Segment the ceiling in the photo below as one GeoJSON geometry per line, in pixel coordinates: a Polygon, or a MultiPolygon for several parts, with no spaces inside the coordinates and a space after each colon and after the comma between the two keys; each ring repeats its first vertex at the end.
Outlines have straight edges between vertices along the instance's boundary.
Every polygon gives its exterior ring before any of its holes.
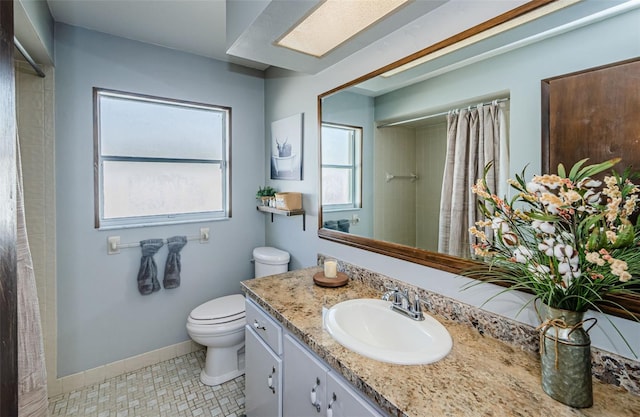
{"type": "MultiPolygon", "coordinates": [[[[273,66],[302,73],[315,74],[351,56],[359,62],[370,60],[378,53],[399,59],[500,14],[524,4],[527,0],[413,0],[394,13],[320,58],[276,46],[274,42],[319,4],[321,0],[35,0],[47,4],[55,21],[138,41],[183,51],[260,70],[273,66]]],[[[464,51],[449,52],[420,66],[393,77],[378,77],[358,86],[362,94],[377,95],[413,82],[418,78],[430,77],[456,65],[457,59],[466,62],[471,58],[458,56],[467,53],[483,56],[490,52],[478,48],[501,50],[550,28],[540,24],[546,19],[538,19],[531,23],[491,37],[464,51]],[[526,33],[513,35],[517,31],[526,33]]],[[[16,35],[37,62],[50,63],[52,58],[42,46],[23,5],[28,0],[17,0],[15,6],[16,35]]],[[[558,25],[566,14],[570,20],[622,3],[637,3],[629,0],[560,0],[548,6],[566,10],[555,14],[550,26],[558,25]]],[[[342,0],[347,1],[377,1],[373,0],[342,0]]]]}
{"type": "Polygon", "coordinates": [[[362,48],[407,25],[450,0],[414,0],[390,16],[321,58],[317,58],[277,46],[272,43],[316,6],[321,0],[46,0],[55,21],[147,43],[158,45],[220,60],[231,62],[261,70],[274,66],[300,72],[314,74],[338,62],[362,48]]]}

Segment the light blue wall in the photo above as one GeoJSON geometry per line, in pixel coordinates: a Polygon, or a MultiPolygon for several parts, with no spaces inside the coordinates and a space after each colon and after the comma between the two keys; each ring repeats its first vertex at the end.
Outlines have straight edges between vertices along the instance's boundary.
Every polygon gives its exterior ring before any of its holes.
{"type": "MultiPolygon", "coordinates": [[[[265,216],[255,210],[255,192],[265,178],[264,81],[261,73],[206,58],[111,36],[58,23],[56,27],[56,170],[58,322],[58,377],[63,376],[187,340],[185,325],[189,310],[210,298],[240,292],[239,281],[253,277],[252,249],[265,243],[265,216]],[[124,91],[232,107],[232,219],[215,222],[104,231],[93,229],[93,131],[92,90],[93,86],[124,91]],[[178,289],[164,290],[144,297],[138,293],[136,279],[140,262],[139,248],[123,249],[119,255],[107,255],[107,236],[119,235],[123,244],[149,238],[165,238],[176,235],[197,235],[203,225],[211,229],[211,240],[207,245],[191,240],[182,251],[182,284],[178,289]]],[[[155,257],[162,278],[167,251],[166,245],[155,257]]]]}
{"type": "MultiPolygon", "coordinates": [[[[304,234],[294,222],[275,222],[267,226],[267,243],[288,250],[297,261],[295,267],[315,265],[318,252],[388,275],[476,306],[480,305],[499,290],[486,284],[463,292],[459,289],[467,280],[448,273],[320,239],[312,223],[317,213],[318,165],[317,95],[321,94],[397,59],[398,53],[406,45],[383,41],[360,51],[347,59],[314,76],[303,76],[275,70],[269,71],[266,83],[266,102],[265,115],[267,123],[292,113],[305,112],[305,180],[291,185],[305,194],[306,209],[313,214],[307,218],[308,229],[304,234]]],[[[457,75],[446,75],[430,83],[431,89],[416,96],[416,100],[432,100],[439,104],[481,95],[488,91],[511,90],[511,106],[519,109],[511,114],[511,138],[523,152],[522,157],[511,159],[515,170],[532,161],[532,169],[539,165],[538,158],[540,150],[540,79],[640,55],[640,11],[636,11],[528,48],[514,53],[514,58],[503,57],[509,64],[504,79],[494,79],[486,73],[486,63],[480,63],[477,67],[485,70],[475,72],[469,67],[457,75]],[[509,83],[520,70],[532,77],[524,85],[516,86],[509,83]],[[525,62],[530,53],[543,63],[539,69],[530,72],[525,62]],[[612,32],[618,34],[614,41],[609,40],[612,32]],[[456,91],[459,95],[456,99],[451,91],[456,91]]],[[[632,346],[640,346],[640,324],[623,319],[599,315],[599,325],[590,332],[594,346],[632,358],[633,356],[611,326],[609,319],[623,332],[632,346]]],[[[537,326],[538,320],[532,310],[528,309],[516,315],[527,295],[511,292],[487,304],[482,308],[537,326]]]]}

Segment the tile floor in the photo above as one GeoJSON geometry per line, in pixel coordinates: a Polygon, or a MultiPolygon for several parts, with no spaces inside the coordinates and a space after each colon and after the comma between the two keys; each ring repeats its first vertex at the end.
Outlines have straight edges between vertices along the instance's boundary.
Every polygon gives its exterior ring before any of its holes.
{"type": "Polygon", "coordinates": [[[93,417],[157,417],[161,416],[174,417],[239,417],[244,416],[245,388],[244,375],[223,384],[211,387],[203,385],[199,380],[199,374],[205,359],[205,351],[198,351],[109,379],[102,383],[89,386],[79,390],[49,398],[50,417],[72,416],[93,417]]]}

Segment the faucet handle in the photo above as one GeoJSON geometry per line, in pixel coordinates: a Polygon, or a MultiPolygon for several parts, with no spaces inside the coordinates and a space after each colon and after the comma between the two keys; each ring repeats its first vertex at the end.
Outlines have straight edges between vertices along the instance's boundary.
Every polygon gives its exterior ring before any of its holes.
{"type": "Polygon", "coordinates": [[[422,312],[422,308],[420,303],[420,299],[417,293],[416,292],[413,302],[413,312],[417,313],[421,313],[422,312]]]}
{"type": "Polygon", "coordinates": [[[394,305],[398,306],[402,305],[403,299],[401,292],[396,289],[397,290],[394,290],[392,297],[392,301],[394,305]]]}

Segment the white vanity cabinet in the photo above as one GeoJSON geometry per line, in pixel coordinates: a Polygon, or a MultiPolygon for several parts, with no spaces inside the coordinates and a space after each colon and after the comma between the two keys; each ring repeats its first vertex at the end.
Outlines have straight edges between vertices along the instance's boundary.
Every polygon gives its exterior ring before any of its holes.
{"type": "Polygon", "coordinates": [[[309,349],[292,335],[283,331],[282,326],[253,302],[247,298],[246,305],[247,318],[245,351],[246,359],[245,391],[246,401],[246,417],[385,417],[345,380],[309,349]]]}
{"type": "Polygon", "coordinates": [[[307,348],[292,336],[287,334],[284,338],[284,383],[283,416],[288,417],[383,417],[384,415],[379,412],[371,405],[347,382],[307,348]]]}
{"type": "Polygon", "coordinates": [[[290,335],[285,335],[284,340],[284,356],[286,360],[284,372],[284,389],[283,410],[284,416],[307,417],[324,416],[326,411],[327,372],[331,369],[316,358],[303,346],[290,335]]]}
{"type": "Polygon", "coordinates": [[[383,417],[385,416],[365,400],[347,382],[334,372],[330,372],[327,376],[327,411],[325,415],[328,417],[349,417],[360,416],[383,417]]]}
{"type": "Polygon", "coordinates": [[[281,357],[282,351],[282,327],[254,304],[247,299],[246,306],[245,349],[245,408],[247,417],[282,417],[282,390],[283,382],[282,378],[283,362],[281,357]]]}

